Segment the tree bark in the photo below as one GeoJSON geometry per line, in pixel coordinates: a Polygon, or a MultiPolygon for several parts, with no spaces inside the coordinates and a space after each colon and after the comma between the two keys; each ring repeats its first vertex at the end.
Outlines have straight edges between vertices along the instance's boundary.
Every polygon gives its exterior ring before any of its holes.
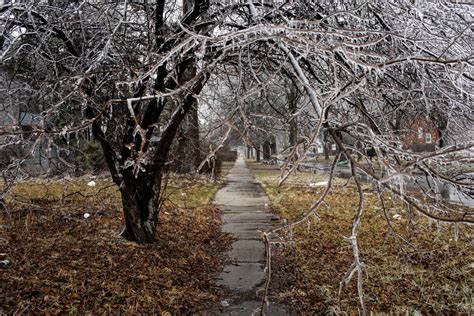
{"type": "MultiPolygon", "coordinates": [[[[191,93],[183,97],[183,105],[176,110],[167,129],[161,135],[161,139],[157,146],[156,152],[153,158],[153,163],[145,166],[143,171],[139,171],[136,175],[132,167],[120,171],[121,179],[119,186],[121,194],[125,221],[125,227],[120,235],[127,239],[142,244],[152,243],[155,240],[156,228],[159,212],[157,205],[161,192],[161,181],[165,166],[172,142],[176,135],[178,129],[184,118],[195,100],[191,93]]],[[[198,91],[202,90],[202,85],[199,85],[198,91]]]]}
{"type": "Polygon", "coordinates": [[[177,149],[175,155],[175,171],[179,173],[196,173],[201,161],[200,139],[199,134],[199,123],[197,106],[197,102],[195,102],[189,111],[179,129],[177,137],[177,149]]]}
{"type": "MultiPolygon", "coordinates": [[[[95,119],[92,125],[93,136],[100,141],[113,181],[118,185],[120,190],[125,221],[125,227],[121,233],[124,238],[143,244],[152,243],[155,239],[158,216],[157,202],[161,192],[161,181],[171,145],[183,120],[196,101],[194,95],[200,92],[207,77],[202,73],[196,83],[182,97],[180,101],[176,103],[174,111],[167,120],[166,128],[160,134],[160,140],[154,146],[153,152],[148,152],[150,138],[154,130],[153,125],[159,121],[166,103],[174,100],[163,100],[159,102],[155,99],[149,102],[140,125],[142,129],[147,130],[146,139],[142,139],[140,135],[132,133],[136,127],[136,121],[129,118],[127,122],[128,132],[124,135],[120,156],[112,147],[110,141],[101,129],[101,122],[95,119]],[[151,155],[149,162],[144,164],[135,159],[146,152],[151,155]],[[133,165],[126,167],[128,160],[135,160],[133,165]]],[[[194,67],[194,58],[189,58],[182,61],[180,66],[179,76],[180,80],[189,67],[194,67]]],[[[86,116],[91,119],[98,113],[89,105],[86,109],[86,116]]],[[[158,76],[156,88],[161,84],[158,76]]]]}
{"type": "Polygon", "coordinates": [[[298,142],[298,136],[297,131],[298,133],[297,118],[296,119],[295,114],[297,111],[297,101],[298,91],[296,86],[292,83],[291,82],[290,90],[287,95],[289,107],[290,116],[289,127],[289,143],[290,147],[296,146],[298,142]]]}
{"type": "Polygon", "coordinates": [[[143,244],[152,243],[155,239],[156,226],[158,219],[158,212],[155,198],[160,196],[161,184],[161,171],[154,179],[149,175],[142,173],[136,178],[133,174],[127,173],[123,175],[123,184],[120,188],[125,221],[125,226],[120,235],[128,240],[136,241],[143,244]]]}
{"type": "MultiPolygon", "coordinates": [[[[124,168],[127,159],[134,158],[139,147],[141,150],[140,155],[149,150],[149,143],[154,130],[153,125],[159,121],[167,102],[175,102],[171,100],[150,100],[140,125],[142,129],[147,130],[146,139],[141,139],[140,135],[134,136],[135,124],[133,120],[129,120],[129,129],[132,133],[125,136],[123,143],[122,152],[120,156],[113,157],[113,151],[108,150],[108,141],[103,137],[102,144],[104,151],[109,153],[109,167],[113,175],[114,182],[119,185],[121,194],[125,221],[125,226],[121,234],[125,238],[143,244],[154,243],[159,212],[157,203],[161,193],[161,182],[166,162],[173,142],[180,127],[188,113],[194,109],[190,116],[190,126],[197,128],[198,119],[197,114],[197,101],[194,95],[200,93],[208,76],[202,73],[196,82],[182,96],[181,100],[175,104],[176,108],[167,120],[166,129],[162,131],[158,143],[154,145],[155,149],[151,156],[150,162],[141,166],[138,172],[135,166],[124,168]],[[130,144],[135,145],[132,151],[130,144]],[[114,165],[118,161],[118,167],[114,165]]],[[[177,82],[164,80],[167,72],[165,64],[159,67],[155,84],[155,89],[164,92],[168,89],[183,85],[196,78],[196,58],[192,56],[183,56],[176,68],[178,75],[177,82]]],[[[190,0],[186,0],[183,7],[185,15],[183,25],[195,19],[206,5],[206,1],[196,1],[192,7],[190,0]]],[[[163,1],[159,1],[156,7],[156,24],[157,48],[163,41],[161,34],[161,27],[163,23],[163,1]]],[[[199,142],[199,133],[194,130],[193,142],[199,142]]],[[[96,128],[97,135],[101,133],[100,128],[96,128]]]]}
{"type": "MultiPolygon", "coordinates": [[[[188,173],[195,174],[201,162],[201,159],[199,130],[198,107],[197,100],[195,100],[184,121],[179,128],[177,140],[177,148],[175,154],[176,161],[175,162],[175,171],[179,173],[188,173]]],[[[181,81],[185,82],[193,78],[196,74],[195,60],[193,58],[192,62],[187,65],[188,69],[184,71],[181,81]]],[[[193,1],[189,0],[183,0],[183,15],[189,14],[193,8],[193,1]]]]}
{"type": "Polygon", "coordinates": [[[325,160],[329,160],[329,147],[327,132],[323,132],[323,144],[324,158],[325,160]]]}

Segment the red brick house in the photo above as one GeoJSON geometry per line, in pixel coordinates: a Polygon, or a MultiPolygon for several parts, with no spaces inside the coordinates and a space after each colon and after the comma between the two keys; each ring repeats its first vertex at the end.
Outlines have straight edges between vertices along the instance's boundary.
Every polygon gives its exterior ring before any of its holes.
{"type": "Polygon", "coordinates": [[[410,149],[415,152],[434,151],[439,143],[440,135],[435,123],[431,119],[424,117],[418,116],[413,119],[406,122],[403,127],[405,134],[402,138],[403,145],[405,149],[410,149]]]}

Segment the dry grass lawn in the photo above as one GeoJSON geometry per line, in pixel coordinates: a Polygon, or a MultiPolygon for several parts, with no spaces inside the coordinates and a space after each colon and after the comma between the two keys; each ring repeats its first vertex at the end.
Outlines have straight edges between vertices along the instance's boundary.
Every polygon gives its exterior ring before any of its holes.
{"type": "Polygon", "coordinates": [[[0,314],[71,314],[76,315],[99,314],[149,314],[170,315],[202,313],[219,301],[220,290],[215,283],[215,277],[222,267],[224,260],[222,253],[230,244],[230,237],[220,231],[220,213],[210,202],[220,183],[195,178],[171,177],[166,188],[165,199],[161,212],[156,244],[144,246],[125,241],[117,236],[123,224],[119,195],[116,188],[108,179],[96,179],[96,187],[86,186],[90,179],[37,180],[19,183],[13,188],[13,194],[8,197],[9,211],[0,215],[0,248],[10,262],[8,266],[0,269],[0,314]]]}
{"type": "MultiPolygon", "coordinates": [[[[367,185],[365,189],[365,208],[359,238],[362,260],[365,264],[364,291],[367,307],[372,313],[412,314],[417,311],[426,314],[474,314],[474,270],[473,227],[458,225],[456,239],[453,225],[430,224],[425,218],[412,214],[412,221],[408,220],[408,211],[399,203],[386,196],[389,210],[388,214],[393,230],[389,228],[377,197],[367,185]],[[399,220],[392,219],[394,215],[402,215],[399,220]],[[398,236],[402,236],[411,246],[404,242],[398,236]]],[[[341,311],[353,315],[359,312],[355,278],[344,288],[339,302],[338,292],[339,284],[352,262],[352,248],[344,238],[350,235],[350,229],[357,203],[357,197],[354,186],[340,179],[327,198],[328,206],[319,209],[320,219],[313,219],[294,228],[292,234],[295,243],[273,248],[273,280],[270,293],[304,315],[320,314],[341,311]]],[[[323,187],[309,187],[309,183],[315,183],[327,180],[326,176],[300,172],[292,176],[281,188],[276,187],[279,171],[274,167],[248,162],[271,200],[273,211],[292,222],[301,217],[322,193],[323,187]]],[[[286,231],[286,239],[291,233],[286,231]]]]}

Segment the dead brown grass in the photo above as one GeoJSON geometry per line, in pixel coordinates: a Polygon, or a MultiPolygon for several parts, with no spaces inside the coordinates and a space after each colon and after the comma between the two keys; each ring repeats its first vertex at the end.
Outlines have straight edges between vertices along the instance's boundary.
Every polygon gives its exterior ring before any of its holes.
{"type": "MultiPolygon", "coordinates": [[[[431,225],[423,218],[413,214],[410,222],[408,210],[386,195],[393,232],[388,226],[377,197],[366,188],[366,206],[359,238],[362,259],[366,266],[364,282],[365,298],[370,311],[376,313],[404,314],[419,311],[425,314],[474,314],[474,301],[473,288],[474,272],[473,231],[471,227],[459,226],[459,239],[455,242],[453,225],[431,225]],[[414,247],[409,246],[399,239],[397,235],[409,241],[414,247]],[[392,219],[395,214],[402,215],[400,220],[392,219]]],[[[352,249],[344,237],[350,235],[350,226],[358,202],[354,186],[342,186],[345,181],[341,181],[327,198],[328,208],[321,208],[319,212],[321,218],[301,225],[293,230],[294,244],[274,249],[274,273],[271,293],[303,314],[317,314],[335,312],[339,308],[349,314],[357,314],[359,309],[354,280],[345,288],[339,305],[338,294],[339,283],[352,262],[352,249]]],[[[292,180],[278,189],[276,185],[279,172],[273,168],[250,164],[271,200],[274,211],[291,221],[300,217],[322,193],[322,188],[307,188],[308,181],[323,181],[325,177],[299,173],[293,176],[292,180]]]]}
{"type": "Polygon", "coordinates": [[[9,266],[0,270],[0,314],[99,314],[191,314],[205,311],[218,301],[220,293],[214,279],[223,264],[222,252],[230,243],[230,238],[220,231],[220,212],[208,203],[219,185],[202,179],[172,178],[167,188],[165,203],[161,213],[161,221],[157,229],[158,235],[156,243],[143,247],[117,237],[123,222],[117,189],[107,180],[96,180],[97,187],[87,187],[88,180],[32,181],[18,184],[13,191],[14,195],[9,198],[11,207],[9,213],[1,215],[0,246],[10,262],[9,266]],[[83,216],[89,212],[89,219],[83,216]]]}

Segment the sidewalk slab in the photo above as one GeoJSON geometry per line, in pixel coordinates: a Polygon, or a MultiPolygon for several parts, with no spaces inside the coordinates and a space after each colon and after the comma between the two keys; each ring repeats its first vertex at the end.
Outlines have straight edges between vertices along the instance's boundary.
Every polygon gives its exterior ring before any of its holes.
{"type": "MultiPolygon", "coordinates": [[[[243,158],[239,157],[227,178],[227,184],[216,193],[215,204],[224,212],[223,217],[224,223],[221,230],[232,234],[237,238],[228,254],[231,259],[218,278],[218,283],[229,291],[229,297],[225,299],[218,313],[220,315],[253,315],[262,305],[260,297],[265,280],[265,248],[262,238],[262,232],[271,230],[276,217],[270,211],[269,200],[245,163],[243,158]]],[[[291,315],[286,310],[270,302],[267,315],[291,315]]]]}

